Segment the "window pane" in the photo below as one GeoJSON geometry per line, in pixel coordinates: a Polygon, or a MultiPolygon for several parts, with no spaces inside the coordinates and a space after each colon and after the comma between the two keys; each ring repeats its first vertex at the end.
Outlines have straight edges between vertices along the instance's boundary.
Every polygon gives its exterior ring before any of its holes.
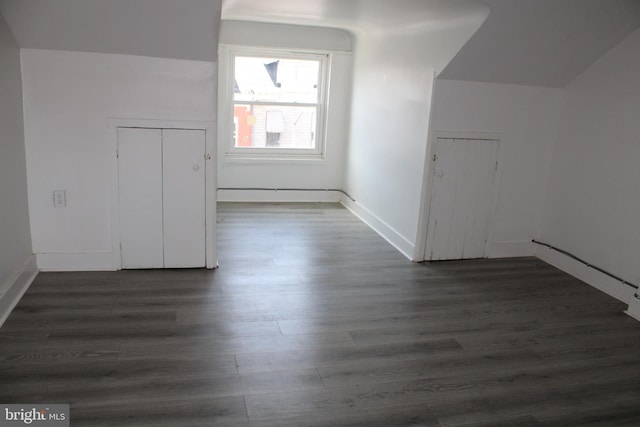
{"type": "Polygon", "coordinates": [[[254,57],[247,57],[235,56],[235,62],[234,101],[287,102],[318,103],[319,61],[312,60],[254,57]]]}
{"type": "Polygon", "coordinates": [[[258,105],[234,104],[234,147],[305,149],[314,149],[316,145],[316,125],[317,107],[284,106],[276,105],[258,105]]]}

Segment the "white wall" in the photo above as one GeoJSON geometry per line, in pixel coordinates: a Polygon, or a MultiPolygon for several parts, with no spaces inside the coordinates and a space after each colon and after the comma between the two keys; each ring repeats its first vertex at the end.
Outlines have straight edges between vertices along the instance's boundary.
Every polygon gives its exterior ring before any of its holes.
{"type": "MultiPolygon", "coordinates": [[[[586,260],[627,280],[639,283],[638,255],[640,251],[640,108],[640,31],[639,29],[590,67],[567,87],[557,145],[554,153],[542,228],[541,239],[586,260]]],[[[586,270],[555,254],[541,251],[542,256],[621,299],[629,298],[632,288],[611,281],[591,270],[586,270]]]]}
{"type": "Polygon", "coordinates": [[[434,77],[448,62],[477,29],[487,16],[487,10],[483,7],[466,9],[470,5],[443,3],[437,20],[409,27],[370,28],[357,33],[354,61],[354,87],[352,105],[352,115],[345,184],[346,190],[357,202],[345,201],[347,206],[409,258],[415,258],[415,250],[420,228],[426,156],[434,77]]]}
{"type": "Polygon", "coordinates": [[[20,277],[27,272],[33,277],[35,265],[30,265],[29,261],[32,255],[27,194],[27,177],[26,172],[20,54],[19,49],[2,15],[0,15],[0,75],[0,196],[1,203],[0,212],[0,325],[23,291],[27,279],[20,277]]]}
{"type": "Polygon", "coordinates": [[[38,265],[44,269],[113,269],[111,225],[110,181],[114,167],[113,153],[110,148],[113,129],[109,129],[109,118],[131,119],[215,121],[216,105],[216,63],[117,55],[37,50],[22,50],[25,115],[25,130],[30,213],[33,248],[38,257],[38,265]],[[54,208],[52,202],[52,190],[67,190],[67,208],[54,208]]]}
{"type": "MultiPolygon", "coordinates": [[[[329,109],[326,124],[326,148],[324,160],[265,160],[226,158],[227,144],[230,135],[222,126],[218,149],[218,187],[223,188],[296,188],[319,189],[342,189],[344,178],[345,149],[347,145],[352,72],[351,37],[346,31],[335,29],[233,21],[221,21],[220,42],[226,45],[253,46],[331,52],[331,77],[329,83],[329,109]]],[[[218,200],[252,201],[339,201],[342,194],[335,192],[303,192],[227,191],[219,190],[218,200]]],[[[224,64],[221,57],[221,85],[226,84],[224,64]]],[[[220,121],[227,120],[223,110],[226,106],[220,106],[220,121]]]]}
{"type": "Polygon", "coordinates": [[[435,86],[433,124],[434,131],[455,131],[497,134],[501,140],[499,197],[489,255],[496,257],[534,255],[536,247],[530,241],[539,235],[542,212],[552,154],[556,138],[563,91],[558,89],[447,80],[438,79],[435,86]]]}
{"type": "Polygon", "coordinates": [[[382,39],[368,39],[358,44],[355,66],[352,120],[345,190],[356,199],[356,204],[347,204],[359,215],[407,256],[412,253],[420,208],[421,180],[426,151],[432,86],[435,71],[434,67],[412,60],[411,56],[398,57],[395,53],[398,45],[388,44],[382,39]]]}

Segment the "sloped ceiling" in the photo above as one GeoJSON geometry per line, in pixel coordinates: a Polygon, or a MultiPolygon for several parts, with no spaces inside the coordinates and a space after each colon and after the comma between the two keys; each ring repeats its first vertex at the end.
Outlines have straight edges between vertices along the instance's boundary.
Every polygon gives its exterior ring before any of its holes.
{"type": "Polygon", "coordinates": [[[483,25],[440,74],[439,78],[553,87],[564,87],[599,58],[640,26],[640,0],[483,0],[490,8],[489,16],[483,25]]]}
{"type": "Polygon", "coordinates": [[[0,0],[0,11],[10,27],[19,47],[26,48],[63,50],[150,56],[180,59],[216,61],[217,53],[221,0],[0,0]]]}
{"type": "Polygon", "coordinates": [[[260,3],[253,0],[223,0],[222,20],[248,21],[330,27],[338,28],[350,32],[354,37],[354,44],[356,53],[359,46],[367,46],[366,49],[384,51],[389,62],[395,61],[405,67],[410,63],[421,64],[421,68],[432,67],[438,72],[444,68],[461,47],[476,31],[485,20],[489,12],[488,7],[474,0],[317,0],[276,0],[260,3]]]}
{"type": "MultiPolygon", "coordinates": [[[[0,0],[0,10],[21,47],[125,54],[185,59],[215,61],[221,9],[222,18],[344,28],[355,32],[379,30],[402,32],[424,24],[433,25],[439,18],[437,9],[424,8],[433,0],[381,1],[377,0],[0,0]]],[[[440,78],[555,87],[563,87],[602,55],[640,26],[640,0],[471,0],[490,7],[491,12],[487,20],[440,74],[440,78]]],[[[448,11],[469,1],[447,0],[448,11]]]]}
{"type": "MultiPolygon", "coordinates": [[[[552,87],[564,87],[591,64],[640,26],[640,0],[478,0],[475,2],[489,6],[490,14],[485,22],[440,74],[439,78],[552,87]]],[[[222,19],[230,19],[340,27],[354,31],[401,30],[425,24],[433,26],[433,21],[439,19],[437,7],[428,7],[429,0],[400,2],[388,0],[385,4],[377,0],[275,0],[260,2],[253,0],[223,0],[222,19]]],[[[465,4],[457,0],[448,0],[447,7],[465,4]]]]}

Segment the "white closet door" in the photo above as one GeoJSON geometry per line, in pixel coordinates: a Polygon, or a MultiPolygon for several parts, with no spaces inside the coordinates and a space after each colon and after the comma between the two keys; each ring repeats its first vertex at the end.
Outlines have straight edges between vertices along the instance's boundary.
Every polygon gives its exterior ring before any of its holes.
{"type": "Polygon", "coordinates": [[[432,177],[433,183],[430,203],[426,260],[436,260],[482,258],[485,254],[493,214],[499,141],[495,140],[473,140],[440,138],[435,141],[435,153],[432,177]]]}
{"type": "Polygon", "coordinates": [[[162,268],[164,264],[163,258],[162,213],[163,209],[162,196],[162,140],[161,129],[152,129],[118,128],[118,152],[119,214],[122,268],[130,269],[145,268],[162,268]]]}
{"type": "Polygon", "coordinates": [[[164,268],[175,268],[206,267],[205,250],[205,132],[201,130],[165,130],[163,132],[163,159],[162,164],[163,202],[164,268]]]}

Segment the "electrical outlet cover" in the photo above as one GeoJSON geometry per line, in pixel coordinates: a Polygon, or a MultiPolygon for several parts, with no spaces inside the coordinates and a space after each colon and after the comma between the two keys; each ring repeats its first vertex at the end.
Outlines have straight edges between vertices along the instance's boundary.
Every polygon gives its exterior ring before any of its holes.
{"type": "Polygon", "coordinates": [[[54,207],[65,207],[66,205],[66,191],[62,190],[57,190],[53,191],[53,199],[54,207]]]}

